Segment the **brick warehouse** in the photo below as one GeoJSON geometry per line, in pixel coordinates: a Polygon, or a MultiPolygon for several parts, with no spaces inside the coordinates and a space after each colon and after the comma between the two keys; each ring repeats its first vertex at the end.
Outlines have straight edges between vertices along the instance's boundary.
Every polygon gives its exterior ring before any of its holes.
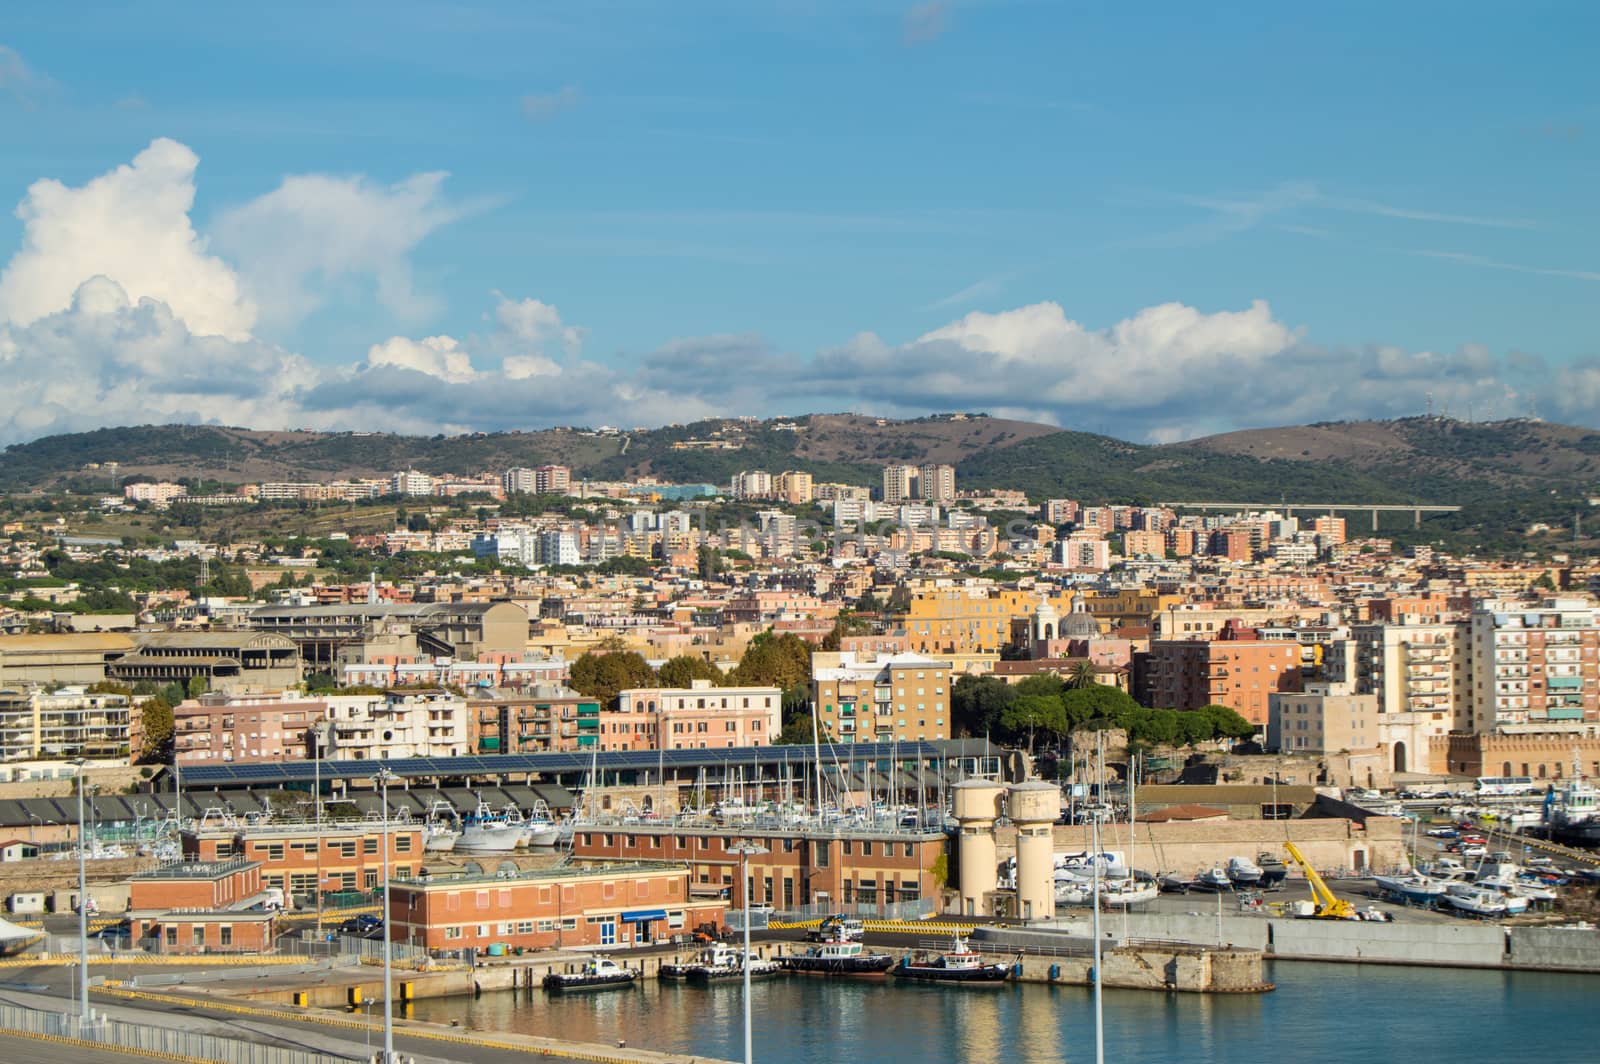
{"type": "Polygon", "coordinates": [[[679,861],[626,861],[510,873],[451,873],[391,884],[391,940],[432,950],[474,948],[483,951],[492,945],[529,949],[638,945],[722,921],[727,905],[719,899],[690,898],[689,867],[679,861]]]}

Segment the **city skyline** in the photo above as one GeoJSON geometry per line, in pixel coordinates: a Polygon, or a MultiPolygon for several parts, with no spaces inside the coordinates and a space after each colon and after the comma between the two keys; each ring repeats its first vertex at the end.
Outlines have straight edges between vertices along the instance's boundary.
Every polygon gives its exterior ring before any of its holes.
{"type": "Polygon", "coordinates": [[[1587,296],[1599,276],[1588,184],[1596,109],[1580,50],[1596,14],[1557,3],[1528,18],[1485,10],[1443,27],[1424,12],[1188,14],[1176,7],[1132,17],[1027,3],[699,4],[669,16],[649,5],[473,5],[442,16],[427,5],[385,5],[379,34],[366,4],[325,12],[291,4],[253,15],[174,4],[161,19],[106,8],[88,23],[46,5],[21,5],[0,38],[0,111],[11,149],[0,163],[0,299],[0,348],[13,399],[0,413],[0,444],[93,427],[170,421],[431,433],[580,424],[655,425],[704,417],[853,410],[893,417],[972,409],[1156,443],[1248,427],[1439,412],[1599,424],[1600,379],[1587,296]]]}

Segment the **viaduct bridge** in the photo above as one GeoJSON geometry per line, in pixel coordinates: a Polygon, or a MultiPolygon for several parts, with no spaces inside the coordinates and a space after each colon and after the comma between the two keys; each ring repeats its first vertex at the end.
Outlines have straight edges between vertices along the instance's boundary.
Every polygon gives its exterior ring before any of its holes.
{"type": "Polygon", "coordinates": [[[1291,517],[1296,510],[1332,514],[1342,512],[1370,512],[1372,517],[1372,531],[1378,531],[1380,513],[1387,512],[1412,513],[1415,527],[1420,527],[1423,513],[1457,513],[1463,507],[1452,505],[1387,504],[1355,503],[1318,503],[1195,501],[1176,502],[1161,502],[1156,505],[1170,509],[1243,511],[1254,510],[1277,510],[1291,517]]]}

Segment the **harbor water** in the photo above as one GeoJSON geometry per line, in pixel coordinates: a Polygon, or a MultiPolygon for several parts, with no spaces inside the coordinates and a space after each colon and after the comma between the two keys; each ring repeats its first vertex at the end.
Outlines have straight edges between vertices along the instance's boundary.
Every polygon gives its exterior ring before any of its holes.
{"type": "MultiPolygon", "coordinates": [[[[1453,1064],[1497,1064],[1529,1057],[1571,1061],[1600,1059],[1600,1017],[1592,1010],[1600,976],[1277,962],[1268,966],[1277,991],[1258,995],[1199,995],[1107,990],[1105,996],[1107,1061],[1214,1061],[1234,1064],[1368,1064],[1375,1059],[1449,1060],[1453,1064]]],[[[881,982],[787,978],[754,984],[755,1059],[766,1064],[836,1064],[841,1061],[912,1064],[943,1060],[974,1064],[1027,1064],[1094,1060],[1092,992],[1082,987],[1008,986],[996,990],[906,986],[881,982]]],[[[652,983],[642,988],[567,997],[496,992],[475,999],[436,999],[416,1003],[416,1019],[459,1023],[479,1031],[510,1031],[742,1060],[742,988],[737,984],[701,988],[652,983]]]]}

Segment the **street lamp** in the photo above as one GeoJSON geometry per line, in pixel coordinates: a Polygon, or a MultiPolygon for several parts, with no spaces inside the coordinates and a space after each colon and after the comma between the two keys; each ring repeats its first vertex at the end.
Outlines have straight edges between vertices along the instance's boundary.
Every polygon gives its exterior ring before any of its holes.
{"type": "Polygon", "coordinates": [[[311,734],[314,748],[314,811],[316,858],[316,895],[317,903],[316,934],[319,941],[322,935],[324,898],[322,868],[323,846],[321,827],[320,765],[322,749],[322,733],[314,722],[311,734]]]}
{"type": "Polygon", "coordinates": [[[77,776],[79,872],[79,940],[80,970],[79,979],[80,1035],[90,1022],[88,998],[88,964],[87,931],[88,897],[86,887],[86,847],[84,805],[84,792],[86,759],[79,757],[69,762],[75,766],[77,776]]]}
{"type": "Polygon", "coordinates": [[[36,827],[43,825],[43,819],[37,814],[29,812],[30,824],[29,828],[30,832],[29,842],[37,844],[36,827]]]}
{"type": "Polygon", "coordinates": [[[384,986],[384,1049],[383,1064],[397,1064],[398,1058],[394,1051],[393,1035],[391,948],[389,837],[387,787],[395,776],[386,765],[380,768],[374,777],[380,788],[382,811],[382,835],[380,843],[382,856],[383,898],[383,925],[382,929],[384,986]]]}
{"type": "Polygon", "coordinates": [[[750,882],[747,869],[749,857],[770,853],[768,849],[750,841],[742,841],[727,849],[727,853],[737,853],[740,858],[740,888],[743,905],[743,922],[744,1047],[744,1064],[753,1064],[752,1005],[751,995],[750,940],[750,882]]]}

